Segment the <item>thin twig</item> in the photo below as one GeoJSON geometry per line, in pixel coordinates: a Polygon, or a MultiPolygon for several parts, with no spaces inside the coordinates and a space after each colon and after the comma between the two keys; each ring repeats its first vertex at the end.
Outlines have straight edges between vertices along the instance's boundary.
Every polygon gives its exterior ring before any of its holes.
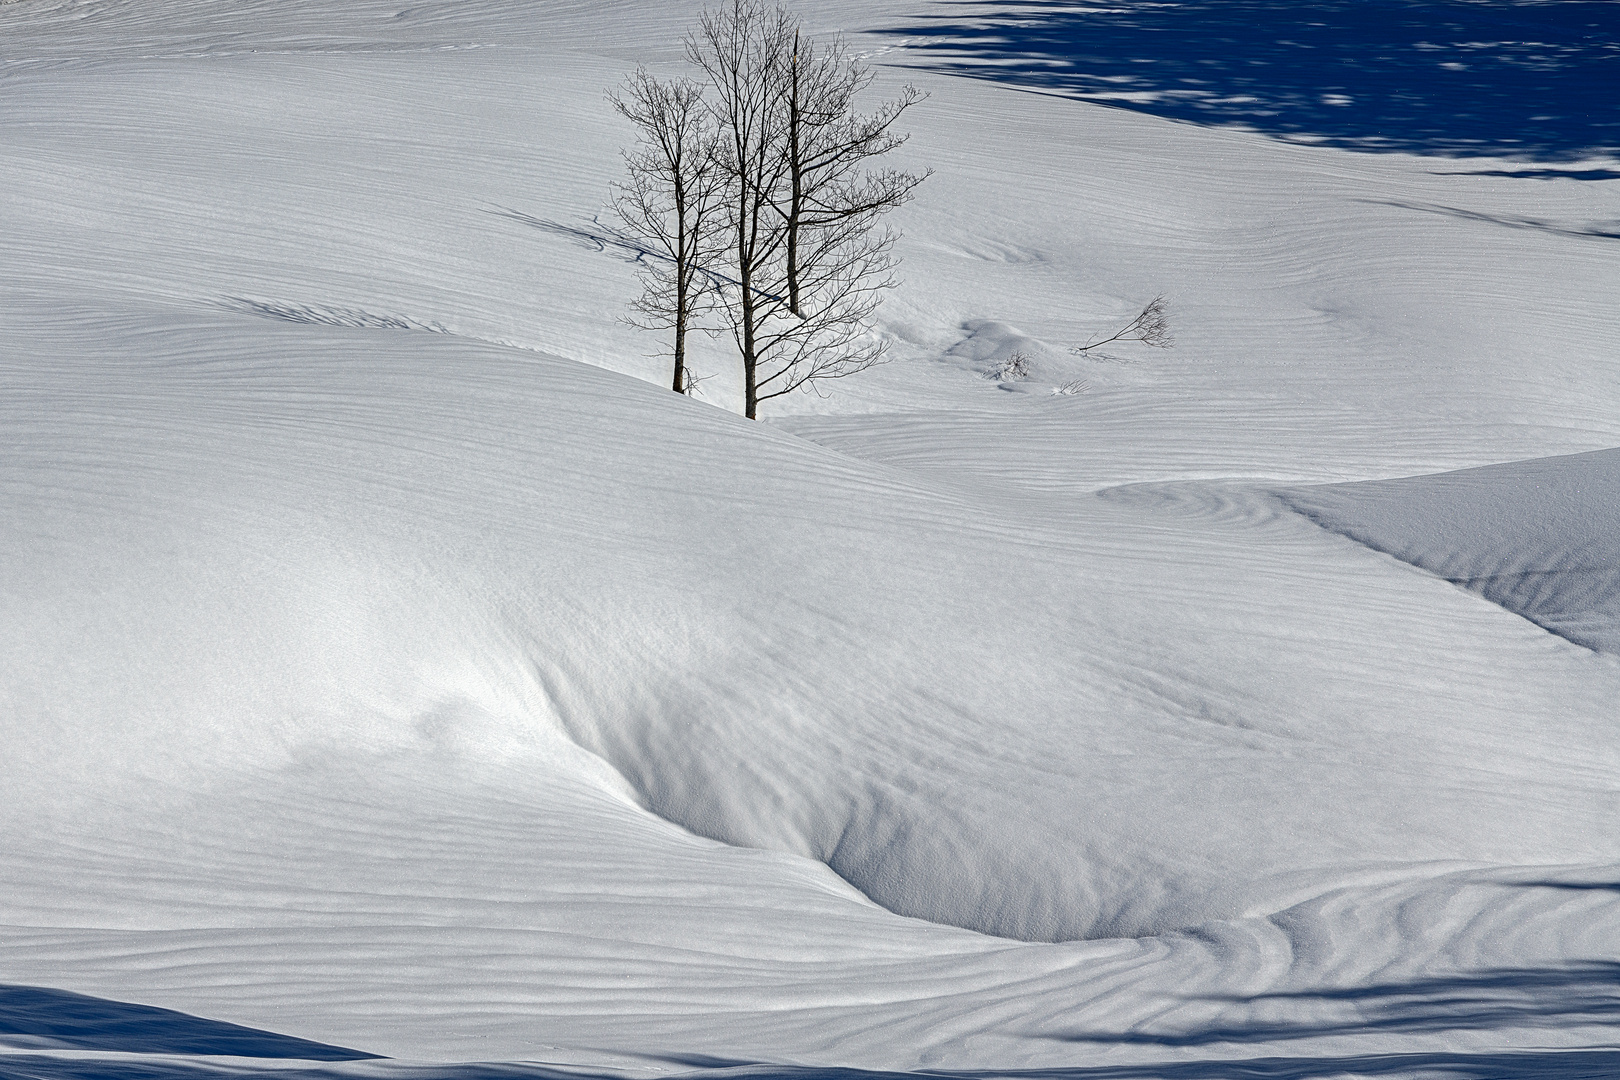
{"type": "Polygon", "coordinates": [[[1104,345],[1116,342],[1136,341],[1157,348],[1173,348],[1174,340],[1169,328],[1167,298],[1161,295],[1152,300],[1124,327],[1110,337],[1071,348],[1072,353],[1085,354],[1104,345]]]}

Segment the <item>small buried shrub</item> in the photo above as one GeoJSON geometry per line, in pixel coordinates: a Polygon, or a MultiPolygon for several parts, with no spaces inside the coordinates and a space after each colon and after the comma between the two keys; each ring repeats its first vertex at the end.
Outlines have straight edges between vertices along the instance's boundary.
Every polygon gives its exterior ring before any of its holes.
{"type": "Polygon", "coordinates": [[[993,381],[1002,382],[1018,381],[1028,378],[1030,373],[1030,364],[1028,355],[1020,350],[997,362],[985,373],[985,377],[993,381]]]}

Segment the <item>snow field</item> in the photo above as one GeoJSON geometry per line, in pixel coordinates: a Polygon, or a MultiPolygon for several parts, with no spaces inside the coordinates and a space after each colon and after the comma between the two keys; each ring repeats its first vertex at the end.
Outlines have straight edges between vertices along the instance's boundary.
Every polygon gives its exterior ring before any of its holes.
{"type": "MultiPolygon", "coordinates": [[[[1573,641],[1607,642],[1612,589],[1557,570],[1605,537],[1609,455],[1540,461],[1424,480],[1387,479],[1612,447],[1620,394],[1608,342],[1613,256],[1585,226],[1615,212],[1607,186],[1468,175],[1467,163],[1291,146],[930,75],[907,156],[938,171],[903,217],[906,286],[884,310],[895,362],[758,426],[658,391],[651,343],[619,325],[631,268],[567,230],[589,230],[621,142],[600,93],[636,60],[665,62],[692,5],[21,4],[0,47],[0,365],[5,586],[0,595],[5,980],[137,1000],[411,1060],[545,1060],[626,1071],[683,1069],[696,1060],[965,1069],[1595,1045],[1612,1038],[1617,663],[1511,614],[1587,620],[1573,641]],[[1065,352],[1160,292],[1171,295],[1178,350],[1097,363],[1065,352]],[[1288,507],[1445,577],[1549,582],[1486,599],[1323,530],[1288,507]],[[1003,391],[981,373],[1016,350],[1032,356],[1034,376],[1003,391]],[[1541,527],[1569,504],[1592,533],[1541,527]]],[[[864,30],[895,14],[826,4],[811,19],[864,30]]],[[[879,61],[904,63],[904,43],[875,36],[879,61]]]]}

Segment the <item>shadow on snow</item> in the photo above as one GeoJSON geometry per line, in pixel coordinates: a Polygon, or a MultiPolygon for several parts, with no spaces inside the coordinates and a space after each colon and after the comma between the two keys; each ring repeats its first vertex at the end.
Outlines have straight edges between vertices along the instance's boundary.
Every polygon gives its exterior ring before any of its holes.
{"type": "MultiPolygon", "coordinates": [[[[367,1059],[374,1055],[154,1007],[99,998],[43,987],[0,984],[0,1046],[59,1050],[188,1055],[216,1055],[332,1061],[367,1059]]],[[[7,1076],[5,1062],[17,1060],[13,1055],[0,1056],[0,1076],[7,1076]]]]}
{"type": "Polygon", "coordinates": [[[1620,220],[1608,222],[1587,222],[1583,226],[1524,216],[1494,215],[1450,206],[1393,200],[1357,200],[1422,212],[1439,214],[1517,229],[1527,229],[1580,239],[1620,239],[1620,220]]]}
{"type": "MultiPolygon", "coordinates": [[[[1221,1043],[1275,1042],[1305,1038],[1373,1033],[1427,1033],[1620,1024],[1620,962],[1592,961],[1559,968],[1502,969],[1406,982],[1239,997],[1198,998],[1242,1008],[1253,1014],[1283,1011],[1284,1015],[1306,1013],[1316,1018],[1307,1023],[1259,1018],[1188,1031],[1137,1031],[1114,1033],[1076,1031],[1067,1037],[1077,1042],[1185,1047],[1221,1043]]],[[[1613,889],[1614,885],[1595,883],[1560,884],[1535,882],[1525,887],[1613,889]]]]}
{"type": "MultiPolygon", "coordinates": [[[[1279,137],[1366,151],[1397,151],[1446,156],[1504,156],[1560,162],[1620,152],[1620,2],[1604,0],[1202,0],[941,0],[948,11],[885,30],[911,39],[904,47],[930,69],[1067,95],[1199,124],[1242,127],[1279,137]]],[[[1615,179],[1619,172],[1599,169],[1539,173],[1538,178],[1615,179]]]]}
{"type": "MultiPolygon", "coordinates": [[[[1548,1080],[1609,1080],[1620,1075],[1620,1048],[1290,1056],[1275,1054],[1277,1042],[1327,1036],[1498,1031],[1620,1024],[1620,962],[1593,962],[1551,968],[1489,970],[1447,977],[1337,989],[1198,999],[1247,1012],[1250,1019],[1188,1030],[1076,1031],[1054,1037],[1075,1044],[1076,1065],[1052,1069],[890,1072],[828,1067],[773,1065],[695,1055],[671,1054],[659,1060],[662,1074],[697,1080],[1104,1080],[1324,1080],[1334,1077],[1415,1077],[1478,1080],[1527,1077],[1548,1080]],[[1220,1044],[1225,1057],[1144,1063],[1084,1064],[1103,1045],[1189,1050],[1220,1044]],[[1231,1057],[1244,1044],[1270,1043],[1262,1056],[1231,1057]],[[1264,1018],[1267,1013],[1311,1016],[1306,1023],[1264,1018]]],[[[0,1080],[223,1080],[229,1076],[275,1080],[616,1080],[619,1074],[533,1062],[424,1064],[379,1059],[358,1052],[158,1009],[35,987],[0,986],[0,1042],[26,1050],[0,1053],[0,1080]],[[219,1060],[226,1056],[258,1058],[256,1063],[219,1060]]],[[[1615,890],[1620,884],[1605,882],[1525,882],[1524,886],[1615,890]]]]}
{"type": "MultiPolygon", "coordinates": [[[[673,1074],[685,1080],[1011,1080],[1344,1080],[1351,1077],[1421,1077],[1425,1080],[1497,1080],[1527,1078],[1538,1080],[1611,1080],[1620,1074],[1620,1050],[1576,1050],[1484,1053],[1379,1054],[1325,1057],[1267,1057],[1211,1061],[1183,1061],[1137,1065],[1113,1065],[1021,1071],[883,1073],[849,1069],[776,1066],[736,1066],[720,1070],[673,1074]]],[[[266,1080],[464,1080],[622,1080],[622,1074],[599,1074],[538,1064],[374,1065],[355,1070],[327,1067],[242,1068],[216,1063],[73,1060],[32,1055],[0,1055],[0,1080],[221,1080],[238,1077],[260,1077],[266,1080]]]]}

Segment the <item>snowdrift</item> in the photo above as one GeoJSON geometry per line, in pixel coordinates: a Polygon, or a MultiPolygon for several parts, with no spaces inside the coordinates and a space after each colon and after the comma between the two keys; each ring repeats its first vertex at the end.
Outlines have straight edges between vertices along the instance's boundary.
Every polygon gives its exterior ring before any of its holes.
{"type": "MultiPolygon", "coordinates": [[[[1603,184],[1300,146],[932,75],[909,153],[938,171],[903,217],[906,286],[884,310],[893,363],[753,425],[712,404],[670,396],[648,342],[619,324],[633,269],[589,235],[622,139],[601,92],[637,61],[667,65],[696,4],[47,3],[0,4],[0,882],[0,976],[38,1001],[238,1029],[420,1062],[553,1062],[617,1075],[765,1063],[909,1070],[1272,1069],[1286,1075],[1591,1067],[1562,1049],[1612,1044],[1620,930],[1611,450],[1620,440],[1607,303],[1615,281],[1603,184]],[[1067,351],[1166,291],[1182,344],[1164,357],[1088,361],[1067,351]],[[1027,377],[985,378],[1016,352],[1027,377]]],[[[52,1048],[35,1009],[30,1031],[0,1033],[22,1071],[121,1068],[143,1047],[52,1048]]],[[[896,8],[814,3],[812,24],[849,29],[880,64],[909,62],[896,8]]],[[[415,1067],[366,1061],[328,1071],[372,1076],[415,1067]]]]}
{"type": "Polygon", "coordinates": [[[1608,451],[1516,462],[1430,476],[1319,487],[1283,494],[1290,506],[1326,527],[1456,583],[1564,638],[1595,650],[1620,654],[1620,451],[1608,451]]]}
{"type": "Polygon", "coordinates": [[[843,456],[590,367],[421,333],[297,326],[247,317],[200,317],[184,331],[80,316],[67,328],[41,321],[26,360],[9,369],[8,566],[29,568],[7,593],[9,791],[31,813],[83,796],[72,777],[97,776],[97,794],[157,783],[182,789],[223,769],[278,769],[299,759],[443,744],[478,756],[546,752],[700,836],[820,861],[890,911],[1005,937],[1042,941],[1153,934],[1287,906],[1306,888],[1410,863],[1581,863],[1607,855],[1610,789],[1522,768],[1602,741],[1611,717],[1600,695],[1533,731],[1508,732],[1487,713],[1453,713],[1365,688],[1329,713],[1324,690],[1254,683],[1262,650],[1270,673],[1322,663],[1255,617],[1212,617],[1210,596],[1167,595],[1167,578],[1270,574],[1217,537],[1170,568],[1158,564],[1163,532],[1106,500],[1073,509],[1061,528],[843,456]],[[1282,827],[1269,807],[1305,807],[1282,827]],[[1168,675],[1171,656],[1199,674],[1168,675]]]}

